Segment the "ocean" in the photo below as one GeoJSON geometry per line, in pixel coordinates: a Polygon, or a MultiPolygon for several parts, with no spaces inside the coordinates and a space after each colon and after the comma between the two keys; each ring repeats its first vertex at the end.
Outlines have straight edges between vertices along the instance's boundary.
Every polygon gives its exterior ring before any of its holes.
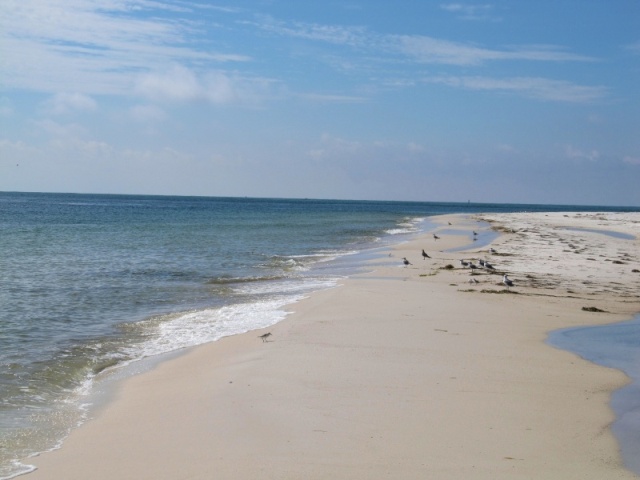
{"type": "Polygon", "coordinates": [[[341,278],[365,269],[365,263],[381,255],[384,247],[434,227],[428,221],[429,216],[454,213],[542,211],[639,211],[635,208],[537,205],[233,198],[27,193],[0,193],[0,479],[6,479],[29,470],[19,459],[58,447],[67,434],[86,419],[101,381],[146,361],[230,335],[267,327],[286,318],[285,307],[315,291],[334,287],[341,278]]]}

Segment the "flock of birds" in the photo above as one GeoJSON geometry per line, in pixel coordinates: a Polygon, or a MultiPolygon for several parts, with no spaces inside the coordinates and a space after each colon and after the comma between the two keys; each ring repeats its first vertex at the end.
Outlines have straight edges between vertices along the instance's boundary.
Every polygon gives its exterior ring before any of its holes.
{"type": "MultiPolygon", "coordinates": [[[[472,272],[480,268],[492,271],[497,270],[492,264],[484,259],[478,259],[476,264],[472,261],[467,261],[464,259],[460,259],[460,264],[462,268],[469,268],[472,272]]],[[[503,274],[503,278],[502,282],[508,289],[514,286],[513,280],[509,279],[508,274],[503,274]]],[[[430,259],[432,258],[428,254],[423,248],[421,253],[423,260],[430,259]]],[[[403,257],[403,263],[405,266],[413,265],[406,257],[403,257]]],[[[468,282],[473,284],[478,283],[478,280],[471,276],[468,282]]],[[[493,248],[489,248],[489,253],[494,254],[498,252],[493,248]]],[[[477,238],[477,233],[473,230],[473,236],[474,242],[477,238]]],[[[436,241],[441,238],[434,233],[433,237],[436,241]]]]}

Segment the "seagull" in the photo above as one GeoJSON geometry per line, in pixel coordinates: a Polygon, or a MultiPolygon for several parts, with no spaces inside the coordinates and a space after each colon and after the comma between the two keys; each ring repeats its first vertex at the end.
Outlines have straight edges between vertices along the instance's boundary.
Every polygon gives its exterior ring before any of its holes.
{"type": "Polygon", "coordinates": [[[463,268],[465,268],[470,264],[464,260],[460,260],[460,263],[463,268]]]}
{"type": "Polygon", "coordinates": [[[503,283],[507,288],[508,289],[514,285],[512,280],[510,280],[506,274],[504,274],[503,279],[503,283]]]}
{"type": "Polygon", "coordinates": [[[478,261],[480,265],[480,266],[485,267],[486,263],[484,259],[479,259],[478,261]]]}
{"type": "Polygon", "coordinates": [[[495,267],[491,264],[490,263],[485,261],[484,263],[484,267],[491,270],[495,270],[495,267]]]}
{"type": "Polygon", "coordinates": [[[473,235],[476,236],[478,235],[476,231],[473,231],[473,235]]]}
{"type": "Polygon", "coordinates": [[[498,252],[493,248],[490,248],[490,253],[494,254],[498,252]]]}
{"type": "Polygon", "coordinates": [[[403,256],[403,262],[405,266],[412,265],[405,256],[404,258],[403,256]]]}
{"type": "Polygon", "coordinates": [[[469,263],[469,268],[471,268],[473,270],[477,269],[479,267],[473,263],[469,263]]]}
{"type": "Polygon", "coordinates": [[[424,250],[423,248],[422,251],[423,260],[427,258],[431,258],[424,250]]]}
{"type": "Polygon", "coordinates": [[[475,284],[479,283],[478,280],[472,277],[470,277],[468,282],[471,284],[475,284]]]}
{"type": "Polygon", "coordinates": [[[437,240],[441,237],[439,237],[435,234],[433,234],[434,241],[435,240],[437,240]]]}

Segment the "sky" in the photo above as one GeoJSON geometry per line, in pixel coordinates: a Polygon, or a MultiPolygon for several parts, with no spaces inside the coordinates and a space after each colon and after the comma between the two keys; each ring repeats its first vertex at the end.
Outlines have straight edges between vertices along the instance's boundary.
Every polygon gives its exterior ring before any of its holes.
{"type": "Polygon", "coordinates": [[[2,0],[0,15],[0,191],[95,193],[559,204],[578,205],[640,206],[640,2],[636,0],[485,0],[478,2],[415,0],[326,0],[319,2],[300,0],[2,0]]]}

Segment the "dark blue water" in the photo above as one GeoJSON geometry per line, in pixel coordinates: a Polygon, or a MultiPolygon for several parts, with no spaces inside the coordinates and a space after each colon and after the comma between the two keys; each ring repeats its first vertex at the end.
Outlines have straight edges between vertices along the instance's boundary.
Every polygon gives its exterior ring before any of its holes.
{"type": "Polygon", "coordinates": [[[16,193],[0,193],[0,428],[0,479],[26,469],[16,459],[54,447],[84,416],[87,397],[102,374],[133,362],[276,323],[287,315],[283,307],[318,289],[333,287],[339,278],[358,269],[361,255],[427,227],[426,216],[455,213],[546,211],[638,211],[632,208],[570,206],[267,199],[16,193]]]}

